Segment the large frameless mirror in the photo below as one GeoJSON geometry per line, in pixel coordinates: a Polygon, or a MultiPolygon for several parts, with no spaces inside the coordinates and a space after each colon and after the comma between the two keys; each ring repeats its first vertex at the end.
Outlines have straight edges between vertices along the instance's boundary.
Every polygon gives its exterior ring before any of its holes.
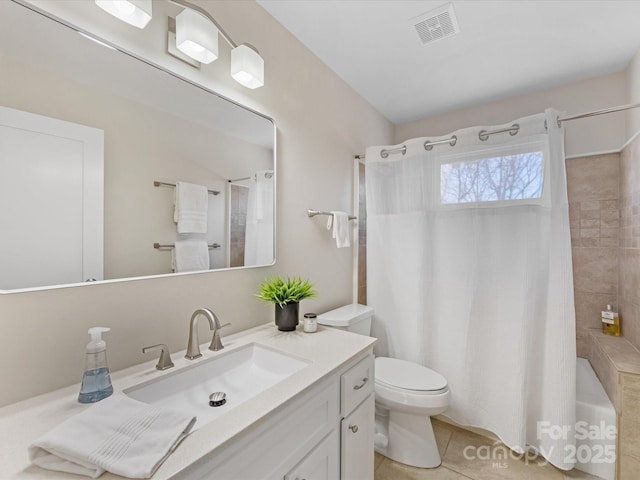
{"type": "Polygon", "coordinates": [[[275,261],[274,238],[275,194],[275,126],[272,120],[134,56],[95,42],[66,25],[13,1],[2,1],[0,11],[0,292],[9,291],[209,269],[218,269],[270,265],[275,261]],[[206,229],[178,233],[176,219],[193,208],[206,229]],[[207,188],[206,205],[198,204],[196,186],[207,188]],[[176,208],[176,184],[180,186],[181,210],[176,208]],[[207,244],[206,265],[202,265],[202,242],[207,244]]]}

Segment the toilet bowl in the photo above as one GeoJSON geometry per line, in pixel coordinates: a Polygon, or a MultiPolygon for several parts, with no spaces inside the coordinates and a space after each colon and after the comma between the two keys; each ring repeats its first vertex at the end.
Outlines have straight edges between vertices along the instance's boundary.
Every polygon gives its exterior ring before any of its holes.
{"type": "Polygon", "coordinates": [[[376,441],[375,447],[378,452],[391,459],[414,467],[431,468],[439,466],[441,461],[431,423],[430,416],[441,414],[447,409],[450,399],[450,394],[445,377],[421,365],[401,360],[379,356],[375,361],[376,441]]]}
{"type": "MultiPolygon", "coordinates": [[[[419,468],[433,468],[439,466],[441,461],[431,423],[430,417],[444,412],[449,405],[450,395],[446,379],[441,375],[427,367],[403,360],[386,357],[376,357],[375,362],[375,388],[376,420],[375,448],[377,452],[395,461],[419,468]]],[[[369,335],[374,308],[358,304],[350,304],[317,316],[319,324],[341,329],[360,334],[369,335]]]]}

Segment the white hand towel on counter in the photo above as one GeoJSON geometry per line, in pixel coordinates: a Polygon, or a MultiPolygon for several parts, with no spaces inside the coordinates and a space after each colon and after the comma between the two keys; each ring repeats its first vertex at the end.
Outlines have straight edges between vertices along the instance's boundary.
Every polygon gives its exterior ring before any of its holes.
{"type": "Polygon", "coordinates": [[[188,239],[184,240],[176,240],[172,252],[172,267],[175,272],[183,272],[207,270],[210,268],[210,261],[208,245],[205,240],[193,239],[188,239]]]}
{"type": "Polygon", "coordinates": [[[177,182],[175,190],[174,203],[175,203],[174,220],[177,224],[177,229],[178,233],[207,233],[208,191],[206,187],[199,185],[183,182],[177,182]]]}
{"type": "Polygon", "coordinates": [[[195,423],[196,418],[177,411],[166,410],[134,400],[124,395],[115,395],[92,406],[81,413],[70,418],[34,442],[29,448],[29,455],[31,462],[45,469],[70,473],[97,478],[106,471],[131,478],[149,478],[187,435],[195,423]]]}
{"type": "Polygon", "coordinates": [[[350,233],[349,216],[347,213],[338,211],[331,211],[333,223],[333,232],[332,230],[333,237],[336,241],[337,248],[350,247],[350,233]]]}

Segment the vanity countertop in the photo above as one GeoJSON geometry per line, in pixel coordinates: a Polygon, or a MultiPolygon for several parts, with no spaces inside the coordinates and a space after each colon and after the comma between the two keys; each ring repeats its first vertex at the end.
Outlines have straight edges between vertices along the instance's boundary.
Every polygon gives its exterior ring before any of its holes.
{"type": "MultiPolygon", "coordinates": [[[[208,351],[206,343],[201,346],[203,356],[193,362],[184,358],[184,351],[171,353],[176,367],[164,372],[155,369],[156,359],[111,374],[115,395],[127,388],[219,355],[236,347],[253,342],[283,351],[311,362],[308,366],[277,384],[234,408],[232,415],[224,415],[206,424],[188,436],[152,477],[154,480],[167,479],[232,439],[277,409],[283,404],[340,369],[360,355],[371,350],[376,340],[370,337],[348,333],[340,330],[319,326],[317,333],[307,334],[300,329],[293,332],[280,332],[271,323],[222,338],[226,349],[219,352],[208,351]]],[[[27,448],[31,443],[66,419],[91,407],[77,402],[79,384],[35,397],[0,409],[0,479],[32,480],[39,479],[78,479],[83,477],[44,470],[29,463],[27,448]]],[[[99,478],[104,480],[124,478],[107,472],[99,478]]]]}

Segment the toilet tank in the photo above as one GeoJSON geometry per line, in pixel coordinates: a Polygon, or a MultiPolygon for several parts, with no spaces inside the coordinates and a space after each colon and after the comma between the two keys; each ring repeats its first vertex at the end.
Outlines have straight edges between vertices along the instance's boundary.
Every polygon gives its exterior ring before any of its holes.
{"type": "Polygon", "coordinates": [[[370,335],[372,318],[374,311],[372,307],[355,303],[340,307],[318,315],[317,320],[319,324],[333,327],[368,336],[370,335]]]}

